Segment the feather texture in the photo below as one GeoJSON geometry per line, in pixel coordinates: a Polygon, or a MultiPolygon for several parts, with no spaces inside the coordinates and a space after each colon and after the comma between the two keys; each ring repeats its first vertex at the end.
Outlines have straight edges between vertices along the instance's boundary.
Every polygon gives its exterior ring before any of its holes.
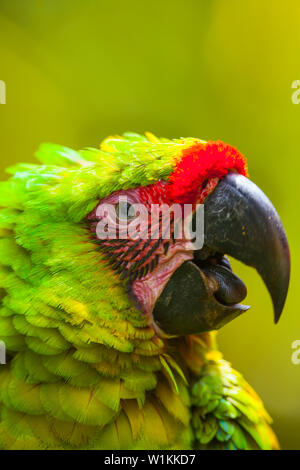
{"type": "MultiPolygon", "coordinates": [[[[89,148],[79,151],[52,144],[43,144],[35,154],[41,164],[19,164],[7,170],[13,177],[0,184],[0,286],[1,290],[0,339],[5,342],[9,360],[6,366],[0,366],[0,449],[121,449],[258,448],[270,448],[277,445],[268,424],[270,420],[259,399],[245,382],[216,352],[213,333],[176,341],[176,346],[166,339],[159,338],[146,316],[136,309],[128,295],[125,282],[112,270],[94,242],[85,218],[97,205],[101,199],[118,190],[148,185],[170,177],[183,153],[191,155],[187,149],[206,146],[200,139],[160,139],[147,132],[146,136],[130,133],[121,136],[108,137],[98,149],[89,148]]],[[[241,165],[243,160],[233,152],[241,165]]]]}

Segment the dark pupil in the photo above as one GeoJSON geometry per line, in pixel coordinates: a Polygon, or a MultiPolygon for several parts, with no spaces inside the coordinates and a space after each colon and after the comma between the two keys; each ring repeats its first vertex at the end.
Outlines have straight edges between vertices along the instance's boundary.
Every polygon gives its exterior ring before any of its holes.
{"type": "Polygon", "coordinates": [[[130,205],[129,203],[124,201],[117,204],[116,209],[116,211],[118,218],[122,219],[126,219],[129,218],[129,211],[131,207],[131,203],[130,205]]]}

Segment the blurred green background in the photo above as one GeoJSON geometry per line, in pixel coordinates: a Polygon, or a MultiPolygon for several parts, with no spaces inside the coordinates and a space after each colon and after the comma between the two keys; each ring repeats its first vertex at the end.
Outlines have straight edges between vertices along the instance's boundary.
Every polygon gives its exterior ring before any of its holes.
{"type": "Polygon", "coordinates": [[[168,137],[193,136],[205,139],[221,139],[237,147],[248,156],[250,176],[268,195],[278,210],[288,234],[292,258],[292,274],[290,290],[285,310],[279,325],[273,326],[271,301],[262,282],[254,271],[241,265],[234,267],[248,285],[248,303],[254,306],[249,312],[224,328],[219,335],[219,342],[226,358],[240,370],[261,395],[274,419],[274,426],[283,447],[300,449],[300,367],[291,363],[291,343],[300,337],[299,273],[300,255],[299,232],[300,174],[300,106],[292,103],[292,82],[300,78],[300,4],[298,0],[253,0],[249,2],[237,0],[167,0],[163,1],[39,0],[0,0],[0,80],[5,80],[7,89],[6,104],[0,106],[0,177],[4,177],[4,167],[18,161],[34,161],[33,153],[42,141],[51,141],[76,148],[95,146],[107,135],[128,130],[142,132],[149,130],[159,135],[168,137]]]}

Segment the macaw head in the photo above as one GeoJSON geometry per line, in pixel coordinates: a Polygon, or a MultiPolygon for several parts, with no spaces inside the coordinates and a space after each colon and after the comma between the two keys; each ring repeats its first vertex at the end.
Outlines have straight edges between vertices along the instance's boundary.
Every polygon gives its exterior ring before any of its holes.
{"type": "Polygon", "coordinates": [[[127,291],[135,305],[149,320],[160,335],[182,335],[205,332],[219,328],[249,308],[241,303],[247,295],[246,286],[232,270],[227,254],[256,269],[264,281],[273,301],[275,322],[279,320],[287,294],[290,267],[288,243],[279,216],[270,201],[258,187],[248,179],[246,160],[237,150],[221,142],[205,142],[195,139],[184,139],[172,141],[158,139],[147,133],[147,138],[131,135],[127,137],[107,139],[101,148],[115,154],[126,150],[131,160],[123,173],[124,188],[113,192],[101,200],[88,217],[91,222],[91,229],[99,242],[99,248],[121,278],[127,282],[127,291]],[[141,185],[136,186],[129,175],[147,175],[146,167],[152,171],[141,185]],[[139,159],[142,154],[145,161],[145,168],[141,167],[139,159]],[[195,241],[187,233],[191,229],[195,241]]]}
{"type": "Polygon", "coordinates": [[[110,314],[103,313],[102,324],[111,325],[113,320],[109,301],[128,318],[128,305],[120,299],[109,283],[110,277],[120,285],[134,311],[161,337],[178,336],[215,330],[250,308],[241,304],[247,293],[246,285],[232,270],[227,254],[256,269],[262,278],[273,301],[275,321],[279,319],[284,305],[289,283],[290,263],[287,239],[277,212],[267,197],[248,177],[245,158],[234,148],[221,142],[207,142],[192,138],[173,140],[159,139],[151,134],[144,136],[127,133],[120,137],[110,137],[103,142],[100,149],[86,149],[80,152],[48,144],[42,146],[36,155],[44,165],[21,165],[11,170],[16,176],[2,186],[1,200],[3,205],[17,210],[19,244],[29,252],[34,263],[44,268],[29,272],[35,284],[39,275],[39,297],[47,284],[50,299],[54,298],[54,292],[65,299],[54,301],[68,311],[71,300],[88,305],[96,319],[100,300],[103,310],[108,309],[110,314]],[[26,216],[20,216],[21,209],[26,216]]]}

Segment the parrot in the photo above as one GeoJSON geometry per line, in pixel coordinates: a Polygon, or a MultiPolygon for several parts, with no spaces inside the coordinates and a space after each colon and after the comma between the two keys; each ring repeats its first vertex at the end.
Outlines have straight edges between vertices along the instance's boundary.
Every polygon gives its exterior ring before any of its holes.
{"type": "Polygon", "coordinates": [[[142,134],[128,132],[104,139],[99,148],[87,147],[80,151],[50,143],[41,144],[36,153],[37,164],[19,163],[7,169],[10,178],[0,183],[0,339],[6,350],[6,364],[0,364],[0,449],[16,450],[223,450],[278,449],[279,444],[272,427],[272,420],[256,392],[222,355],[217,344],[216,331],[250,308],[242,303],[247,294],[246,284],[232,271],[230,257],[256,269],[270,293],[276,323],[283,309],[289,285],[290,259],[287,237],[279,216],[269,199],[249,178],[246,158],[235,148],[223,142],[189,137],[174,139],[160,138],[149,132],[142,134]],[[170,233],[162,233],[164,216],[160,214],[153,223],[151,217],[143,233],[136,228],[135,236],[121,236],[139,217],[133,209],[135,204],[141,205],[150,214],[152,206],[189,205],[188,227],[197,227],[196,218],[204,213],[203,244],[197,247],[186,235],[174,236],[177,219],[175,210],[166,225],[170,233]],[[105,217],[102,207],[113,208],[116,232],[98,229],[105,217]]]}

